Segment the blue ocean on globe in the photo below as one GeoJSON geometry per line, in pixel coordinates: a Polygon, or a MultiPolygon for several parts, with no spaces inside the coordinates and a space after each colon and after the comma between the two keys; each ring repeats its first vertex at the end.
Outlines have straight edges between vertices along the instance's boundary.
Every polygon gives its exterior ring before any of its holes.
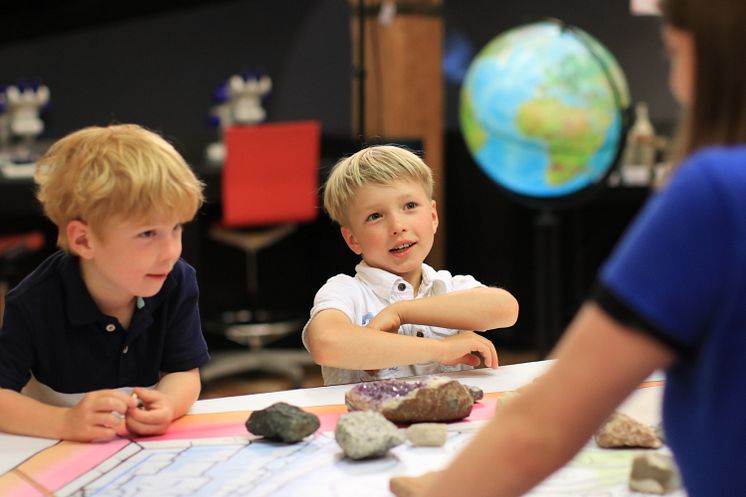
{"type": "Polygon", "coordinates": [[[570,195],[599,182],[614,165],[625,136],[624,120],[630,100],[626,81],[619,65],[608,50],[585,31],[548,20],[515,28],[496,37],[481,50],[470,64],[461,90],[460,103],[460,121],[467,147],[480,168],[498,185],[521,196],[549,199],[570,195]]]}

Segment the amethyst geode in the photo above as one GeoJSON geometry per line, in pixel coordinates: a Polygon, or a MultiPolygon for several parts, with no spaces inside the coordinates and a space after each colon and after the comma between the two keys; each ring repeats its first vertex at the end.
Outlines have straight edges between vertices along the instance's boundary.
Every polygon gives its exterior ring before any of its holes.
{"type": "Polygon", "coordinates": [[[369,410],[379,412],[387,419],[393,422],[401,423],[449,421],[462,419],[470,414],[476,395],[471,393],[471,389],[450,378],[441,375],[415,380],[393,379],[357,384],[345,394],[346,405],[350,411],[362,411],[369,410]]]}

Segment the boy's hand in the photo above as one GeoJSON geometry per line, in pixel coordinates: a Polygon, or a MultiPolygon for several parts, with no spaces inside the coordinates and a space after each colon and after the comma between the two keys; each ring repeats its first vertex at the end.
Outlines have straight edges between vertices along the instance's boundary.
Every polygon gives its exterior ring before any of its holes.
{"type": "Polygon", "coordinates": [[[395,310],[393,305],[389,305],[382,310],[368,322],[367,326],[376,329],[386,332],[397,333],[402,324],[401,318],[397,311],[395,310]]]}
{"type": "Polygon", "coordinates": [[[168,398],[161,392],[155,389],[135,388],[133,391],[142,402],[142,407],[137,407],[137,401],[133,397],[134,405],[128,409],[126,417],[126,426],[130,433],[137,435],[156,435],[164,433],[173,419],[173,408],[168,398]]]}
{"type": "Polygon", "coordinates": [[[461,363],[476,367],[481,363],[480,357],[474,353],[479,353],[483,359],[486,367],[495,368],[498,366],[498,361],[496,349],[491,341],[472,331],[462,331],[459,333],[446,338],[440,341],[443,347],[440,363],[447,365],[453,365],[461,363]]]}
{"type": "Polygon", "coordinates": [[[114,390],[101,390],[87,393],[77,405],[66,410],[64,415],[62,439],[67,440],[86,442],[101,440],[108,440],[126,433],[124,418],[129,409],[136,405],[136,400],[121,392],[114,390]]]}
{"type": "MultiPolygon", "coordinates": [[[[401,319],[398,313],[394,310],[392,304],[383,309],[374,317],[370,320],[366,326],[378,330],[391,333],[398,333],[401,324],[401,319]]],[[[380,370],[376,369],[377,370],[365,370],[366,373],[374,377],[380,370]]]]}

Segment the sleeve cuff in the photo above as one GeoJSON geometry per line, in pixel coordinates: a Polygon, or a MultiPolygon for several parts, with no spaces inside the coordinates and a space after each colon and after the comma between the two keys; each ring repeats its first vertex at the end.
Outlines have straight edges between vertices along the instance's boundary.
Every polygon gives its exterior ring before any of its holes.
{"type": "Polygon", "coordinates": [[[677,341],[646,318],[640,315],[617,296],[614,292],[601,282],[597,281],[588,299],[594,302],[616,321],[625,326],[636,330],[655,339],[678,354],[686,356],[692,354],[692,349],[688,346],[677,341]]]}

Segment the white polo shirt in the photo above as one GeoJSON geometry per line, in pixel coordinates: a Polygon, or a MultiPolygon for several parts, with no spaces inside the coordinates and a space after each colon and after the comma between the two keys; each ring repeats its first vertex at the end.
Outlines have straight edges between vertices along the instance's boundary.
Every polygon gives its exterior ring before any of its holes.
{"type": "MultiPolygon", "coordinates": [[[[452,275],[446,270],[437,271],[425,263],[422,268],[422,280],[417,296],[413,295],[413,287],[401,277],[381,269],[374,268],[361,261],[356,267],[355,278],[345,274],[337,275],[329,279],[316,294],[309,321],[303,329],[302,337],[304,346],[308,349],[306,332],[309,322],[320,312],[327,309],[336,309],[346,314],[353,324],[364,326],[384,308],[398,301],[445,294],[455,291],[485,286],[469,275],[452,275]]],[[[391,378],[435,374],[473,368],[463,364],[448,366],[437,363],[423,363],[382,369],[373,375],[361,370],[352,370],[321,366],[325,385],[353,383],[391,378]]],[[[416,324],[405,324],[399,328],[399,334],[429,338],[444,338],[456,334],[459,330],[416,324]]]]}

